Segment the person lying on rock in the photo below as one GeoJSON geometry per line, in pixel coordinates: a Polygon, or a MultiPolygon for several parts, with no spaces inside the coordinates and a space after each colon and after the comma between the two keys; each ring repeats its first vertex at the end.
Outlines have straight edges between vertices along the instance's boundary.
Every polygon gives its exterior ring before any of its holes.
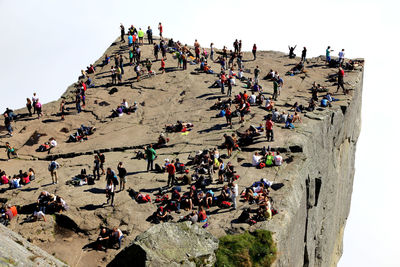
{"type": "Polygon", "coordinates": [[[165,127],[167,132],[182,132],[189,131],[192,129],[188,129],[194,126],[192,123],[187,123],[179,120],[178,119],[177,124],[166,124],[165,127]]]}

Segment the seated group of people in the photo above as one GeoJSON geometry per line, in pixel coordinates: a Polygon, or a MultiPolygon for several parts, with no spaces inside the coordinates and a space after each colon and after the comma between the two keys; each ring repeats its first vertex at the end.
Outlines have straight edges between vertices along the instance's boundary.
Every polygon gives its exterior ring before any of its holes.
{"type": "Polygon", "coordinates": [[[257,203],[258,207],[254,216],[250,216],[250,209],[245,209],[239,217],[238,221],[242,223],[247,223],[254,224],[257,222],[263,221],[270,220],[276,212],[272,206],[272,199],[269,195],[269,187],[273,184],[265,179],[261,179],[261,180],[254,183],[244,191],[241,195],[245,202],[249,201],[249,204],[257,203]]]}
{"type": "Polygon", "coordinates": [[[131,106],[130,107],[128,103],[125,98],[122,102],[120,105],[119,104],[115,110],[113,109],[111,114],[110,117],[111,118],[124,116],[122,115],[125,113],[129,115],[130,113],[134,113],[137,111],[138,107],[138,103],[135,101],[133,105],[131,106]]]}
{"type": "Polygon", "coordinates": [[[3,185],[9,185],[10,190],[11,189],[20,188],[21,186],[29,184],[31,181],[35,180],[35,173],[33,169],[29,168],[28,172],[24,172],[20,170],[18,175],[14,175],[13,177],[9,176],[7,178],[6,172],[1,170],[0,171],[0,184],[3,185]]]}
{"type": "Polygon", "coordinates": [[[0,223],[4,225],[5,226],[9,225],[10,221],[18,214],[16,206],[2,204],[2,205],[0,208],[0,215],[1,213],[0,219],[0,223]]]}
{"type": "Polygon", "coordinates": [[[297,64],[291,69],[286,73],[286,75],[290,75],[291,76],[305,72],[304,68],[304,64],[303,61],[301,61],[297,64]]]}
{"type": "Polygon", "coordinates": [[[303,123],[299,113],[303,111],[304,107],[295,103],[296,104],[292,106],[293,107],[289,110],[295,110],[294,114],[286,113],[285,111],[279,112],[277,108],[274,109],[272,113],[267,116],[270,117],[273,122],[279,123],[283,123],[285,124],[285,128],[289,129],[293,129],[295,128],[294,123],[297,122],[303,123]]]}
{"type": "Polygon", "coordinates": [[[87,140],[89,135],[92,135],[96,130],[96,129],[93,125],[92,127],[88,126],[81,125],[81,126],[75,133],[70,135],[68,140],[66,141],[69,142],[76,142],[80,141],[87,140]]]}
{"type": "Polygon", "coordinates": [[[46,191],[42,191],[39,196],[37,200],[37,206],[38,210],[42,212],[44,214],[48,213],[48,214],[57,212],[61,213],[63,211],[67,211],[69,208],[67,204],[64,199],[57,195],[52,194],[46,191]]]}
{"type": "Polygon", "coordinates": [[[279,151],[275,152],[268,150],[267,151],[263,150],[260,154],[256,151],[252,158],[252,166],[259,168],[269,167],[276,166],[281,166],[283,162],[283,159],[279,151]]]}
{"type": "Polygon", "coordinates": [[[121,242],[124,236],[122,232],[119,228],[115,227],[113,229],[109,229],[106,227],[102,227],[101,226],[99,235],[95,243],[95,248],[96,250],[100,250],[107,251],[108,248],[113,248],[116,244],[118,245],[117,249],[121,249],[121,242]]]}

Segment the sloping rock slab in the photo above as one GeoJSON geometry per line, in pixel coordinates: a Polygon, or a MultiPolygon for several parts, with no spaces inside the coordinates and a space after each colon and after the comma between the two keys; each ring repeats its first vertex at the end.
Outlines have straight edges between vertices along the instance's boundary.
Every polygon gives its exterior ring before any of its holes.
{"type": "Polygon", "coordinates": [[[213,266],[216,259],[214,254],[218,247],[219,240],[207,231],[195,224],[192,225],[190,222],[184,222],[180,223],[164,223],[153,226],[145,232],[137,236],[133,243],[120,252],[108,266],[147,266],[151,267],[162,266],[213,266]]]}
{"type": "Polygon", "coordinates": [[[18,234],[12,231],[0,224],[0,266],[64,266],[68,266],[49,254],[38,247],[32,244],[23,238],[18,234]]]}

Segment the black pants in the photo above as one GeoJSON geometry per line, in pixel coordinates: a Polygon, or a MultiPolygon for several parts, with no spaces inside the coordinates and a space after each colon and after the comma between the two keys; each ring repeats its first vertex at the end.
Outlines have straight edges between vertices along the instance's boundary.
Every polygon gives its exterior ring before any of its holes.
{"type": "Polygon", "coordinates": [[[115,196],[114,192],[109,192],[107,196],[107,202],[108,204],[110,199],[111,199],[111,203],[109,204],[113,205],[114,203],[114,194],[115,196]]]}
{"type": "Polygon", "coordinates": [[[269,130],[267,128],[266,133],[267,141],[272,141],[274,140],[274,136],[272,128],[271,130],[269,130]]]}
{"type": "Polygon", "coordinates": [[[93,175],[95,180],[96,178],[96,173],[97,175],[97,180],[100,180],[100,168],[96,168],[93,170],[93,175]]]}
{"type": "Polygon", "coordinates": [[[175,174],[168,174],[168,187],[172,186],[177,183],[176,182],[175,174]]]}
{"type": "Polygon", "coordinates": [[[277,100],[278,92],[277,88],[276,90],[275,88],[272,96],[272,98],[276,101],[277,100]]]}
{"type": "Polygon", "coordinates": [[[347,91],[346,90],[344,87],[344,83],[342,79],[340,79],[339,78],[338,83],[336,94],[338,92],[340,87],[342,88],[344,94],[346,94],[347,91]]]}
{"type": "Polygon", "coordinates": [[[148,42],[149,44],[153,44],[153,40],[152,36],[148,36],[148,42]]]}
{"type": "Polygon", "coordinates": [[[148,172],[151,168],[151,171],[153,171],[153,160],[148,159],[147,170],[148,172]]]}

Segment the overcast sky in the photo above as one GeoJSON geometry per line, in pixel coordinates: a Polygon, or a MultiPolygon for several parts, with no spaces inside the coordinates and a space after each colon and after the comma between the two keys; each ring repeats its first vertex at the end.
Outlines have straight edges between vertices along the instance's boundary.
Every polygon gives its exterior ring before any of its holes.
{"type": "Polygon", "coordinates": [[[397,42],[400,23],[398,12],[400,8],[398,1],[381,0],[377,1],[348,0],[338,1],[293,1],[207,1],[105,1],[101,0],[85,1],[80,0],[58,1],[42,0],[10,1],[0,0],[0,56],[0,109],[24,107],[26,98],[36,91],[42,103],[58,99],[68,86],[76,81],[81,70],[100,57],[119,34],[119,23],[145,28],[149,25],[156,31],[158,22],[164,22],[164,35],[191,44],[196,37],[202,45],[207,46],[212,42],[218,47],[229,45],[237,38],[243,40],[244,49],[249,50],[254,42],[262,50],[276,50],[286,52],[288,45],[307,46],[309,56],[323,55],[328,44],[336,51],[345,47],[347,57],[362,57],[366,59],[363,94],[362,129],[356,156],[356,172],[350,217],[347,224],[344,241],[344,254],[338,266],[399,266],[398,254],[399,248],[397,243],[400,236],[398,211],[400,176],[395,169],[398,163],[399,142],[393,138],[398,135],[397,108],[400,96],[397,76],[399,60],[397,42]]]}

